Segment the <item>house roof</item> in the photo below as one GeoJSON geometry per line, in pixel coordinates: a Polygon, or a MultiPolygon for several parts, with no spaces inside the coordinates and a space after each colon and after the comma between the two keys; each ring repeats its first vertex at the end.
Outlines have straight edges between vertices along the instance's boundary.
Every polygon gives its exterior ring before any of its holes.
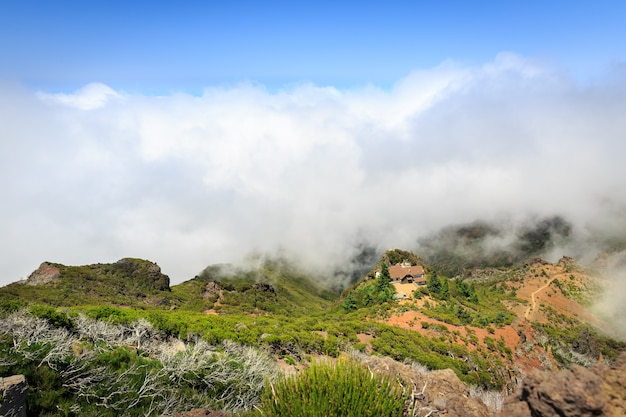
{"type": "Polygon", "coordinates": [[[415,265],[407,266],[401,264],[397,264],[388,268],[391,279],[401,279],[409,275],[415,277],[423,275],[424,271],[423,267],[419,265],[415,265]]]}

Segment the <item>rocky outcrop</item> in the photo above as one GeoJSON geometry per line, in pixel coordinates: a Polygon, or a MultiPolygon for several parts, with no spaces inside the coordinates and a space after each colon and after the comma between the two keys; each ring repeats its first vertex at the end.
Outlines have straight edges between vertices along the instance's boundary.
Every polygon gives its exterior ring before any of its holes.
{"type": "Polygon", "coordinates": [[[276,293],[274,288],[271,284],[262,282],[254,284],[253,288],[254,288],[258,291],[270,293],[275,295],[276,293]]]}
{"type": "Polygon", "coordinates": [[[121,271],[136,282],[138,286],[151,291],[170,291],[170,280],[168,276],[163,274],[160,267],[155,263],[146,260],[131,258],[124,258],[112,265],[119,271],[121,271]]]}
{"type": "Polygon", "coordinates": [[[399,362],[387,357],[364,356],[359,359],[370,369],[398,378],[413,385],[412,402],[411,408],[414,409],[414,416],[421,417],[428,415],[432,417],[489,417],[493,411],[480,398],[472,396],[466,384],[462,382],[454,372],[450,369],[434,371],[429,371],[399,362]]]}
{"type": "Polygon", "coordinates": [[[588,328],[584,328],[580,334],[572,343],[572,348],[577,352],[581,354],[586,355],[598,359],[600,356],[600,348],[597,341],[593,336],[588,328]]]}
{"type": "Polygon", "coordinates": [[[563,256],[557,263],[557,267],[558,266],[562,268],[567,272],[576,271],[581,269],[573,258],[567,256],[563,256]]]}
{"type": "Polygon", "coordinates": [[[2,396],[2,401],[0,405],[0,416],[5,417],[26,417],[26,396],[28,389],[28,385],[25,379],[24,375],[16,375],[6,378],[0,378],[0,393],[2,396]]]}
{"type": "Polygon", "coordinates": [[[600,373],[603,380],[603,390],[606,398],[605,415],[609,417],[626,416],[626,353],[623,353],[619,358],[615,365],[609,368],[600,373]]]}
{"type": "Polygon", "coordinates": [[[47,284],[56,280],[59,276],[60,271],[59,271],[58,267],[47,262],[43,262],[38,269],[31,273],[30,275],[24,283],[24,284],[34,286],[47,284]]]}
{"type": "Polygon", "coordinates": [[[489,410],[483,402],[477,398],[470,397],[467,385],[462,382],[452,370],[446,369],[447,370],[433,371],[423,376],[424,384],[424,398],[421,407],[429,411],[433,411],[430,415],[462,417],[488,417],[490,414],[489,410]]]}
{"type": "Polygon", "coordinates": [[[168,276],[162,273],[161,268],[155,263],[146,260],[131,258],[124,258],[112,264],[97,264],[74,267],[44,262],[22,283],[26,285],[42,285],[54,283],[63,287],[63,283],[71,287],[81,287],[87,280],[92,290],[94,284],[104,283],[109,288],[119,289],[124,295],[129,287],[147,293],[151,293],[159,291],[170,291],[170,280],[168,276]]]}
{"type": "Polygon", "coordinates": [[[203,291],[202,296],[204,300],[207,300],[217,295],[219,297],[221,294],[222,289],[218,283],[214,281],[209,281],[206,285],[203,291]]]}
{"type": "MultiPolygon", "coordinates": [[[[610,366],[600,364],[590,368],[575,366],[568,370],[562,370],[554,372],[534,370],[526,377],[517,391],[506,399],[502,408],[496,411],[484,404],[498,405],[484,396],[471,395],[467,386],[450,370],[426,372],[388,358],[370,357],[360,358],[370,369],[399,377],[405,381],[412,381],[415,387],[413,395],[418,416],[490,417],[622,417],[626,416],[626,353],[622,353],[618,360],[610,366]]],[[[493,391],[482,394],[498,394],[493,391]]]]}
{"type": "Polygon", "coordinates": [[[569,370],[554,372],[533,370],[525,379],[516,394],[507,399],[504,406],[496,417],[586,417],[599,416],[614,417],[626,415],[626,353],[623,353],[613,366],[600,365],[590,368],[574,366],[569,370]]]}
{"type": "Polygon", "coordinates": [[[541,265],[545,266],[546,265],[550,265],[550,263],[542,258],[536,257],[525,262],[525,266],[529,267],[537,265],[541,265]]]}

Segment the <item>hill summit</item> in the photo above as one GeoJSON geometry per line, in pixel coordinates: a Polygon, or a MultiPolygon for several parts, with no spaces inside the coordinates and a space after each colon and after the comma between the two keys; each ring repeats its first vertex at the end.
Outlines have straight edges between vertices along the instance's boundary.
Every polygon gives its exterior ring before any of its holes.
{"type": "Polygon", "coordinates": [[[95,304],[103,302],[118,304],[135,304],[136,300],[140,300],[165,292],[170,292],[170,280],[168,276],[162,273],[161,268],[155,263],[146,260],[134,258],[124,258],[116,262],[105,264],[100,263],[96,264],[79,266],[68,266],[58,263],[44,262],[25,280],[5,286],[5,291],[22,298],[54,305],[74,305],[95,304]]]}

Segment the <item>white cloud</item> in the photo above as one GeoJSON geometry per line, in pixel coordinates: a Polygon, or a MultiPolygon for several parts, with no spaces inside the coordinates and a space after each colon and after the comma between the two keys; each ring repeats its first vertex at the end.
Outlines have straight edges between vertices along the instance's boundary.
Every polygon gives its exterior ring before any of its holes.
{"type": "Polygon", "coordinates": [[[507,214],[564,214],[582,227],[607,214],[601,202],[610,196],[614,208],[626,204],[626,167],[621,160],[626,150],[626,98],[623,74],[584,87],[567,78],[563,72],[509,53],[479,67],[466,67],[452,63],[411,73],[387,91],[373,86],[347,90],[305,84],[272,94],[258,84],[206,89],[201,96],[181,94],[160,97],[123,94],[101,84],[91,84],[73,94],[30,93],[5,87],[0,97],[0,191],[3,195],[0,211],[0,244],[4,260],[0,277],[2,284],[24,277],[44,260],[73,264],[114,261],[125,256],[144,257],[159,263],[176,283],[192,277],[209,263],[235,261],[251,251],[287,250],[313,265],[340,262],[350,255],[354,241],[365,237],[381,247],[413,247],[418,237],[446,225],[507,214]]]}
{"type": "Polygon", "coordinates": [[[122,96],[105,84],[99,83],[92,83],[85,86],[73,94],[65,94],[61,93],[51,94],[40,92],[37,96],[43,101],[53,103],[57,103],[83,110],[93,110],[101,107],[107,103],[111,98],[119,98],[122,96]]]}

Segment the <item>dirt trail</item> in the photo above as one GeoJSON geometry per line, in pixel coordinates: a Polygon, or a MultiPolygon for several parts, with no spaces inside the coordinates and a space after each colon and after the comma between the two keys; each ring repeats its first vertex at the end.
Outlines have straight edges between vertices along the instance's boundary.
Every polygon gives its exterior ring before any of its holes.
{"type": "Polygon", "coordinates": [[[539,288],[531,294],[531,304],[527,309],[525,313],[525,319],[528,320],[531,312],[535,310],[536,308],[537,301],[536,300],[536,295],[540,292],[548,287],[556,277],[552,277],[554,278],[549,279],[547,283],[543,286],[539,288]]]}

